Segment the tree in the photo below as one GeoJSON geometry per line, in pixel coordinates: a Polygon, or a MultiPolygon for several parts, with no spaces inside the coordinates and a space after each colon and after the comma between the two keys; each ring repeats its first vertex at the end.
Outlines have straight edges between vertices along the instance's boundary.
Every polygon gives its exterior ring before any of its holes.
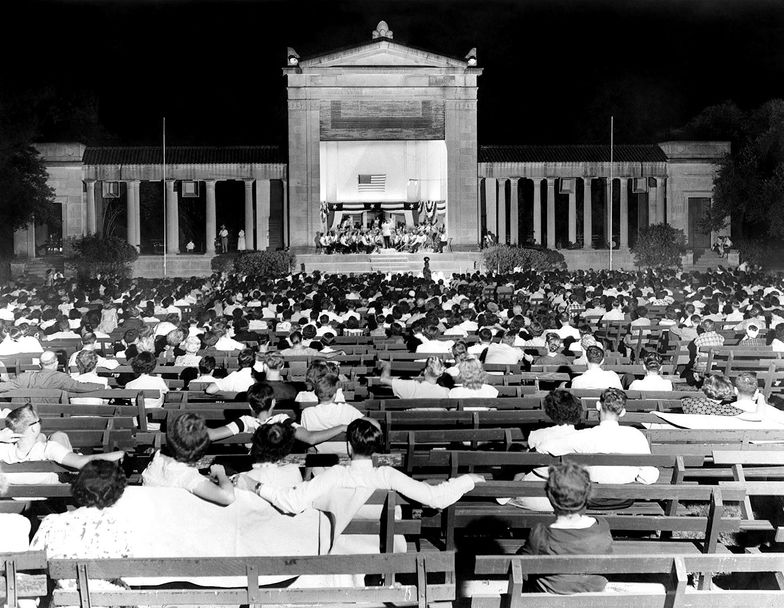
{"type": "Polygon", "coordinates": [[[138,257],[138,251],[124,239],[112,237],[104,237],[91,234],[86,236],[69,239],[68,256],[65,263],[75,269],[79,280],[84,281],[98,274],[105,276],[121,278],[127,275],[131,265],[138,257]]]}
{"type": "Polygon", "coordinates": [[[686,237],[682,230],[673,227],[665,223],[649,225],[640,231],[637,241],[631,250],[635,258],[635,264],[639,267],[669,268],[682,266],[681,255],[686,252],[686,237]]]}
{"type": "Polygon", "coordinates": [[[683,128],[675,132],[673,136],[681,138],[730,140],[732,147],[731,153],[721,161],[715,185],[713,205],[701,224],[704,230],[716,230],[726,226],[728,217],[732,217],[733,236],[736,240],[744,238],[745,234],[752,234],[756,237],[784,237],[784,100],[774,99],[746,113],[731,101],[706,108],[683,128]]]}

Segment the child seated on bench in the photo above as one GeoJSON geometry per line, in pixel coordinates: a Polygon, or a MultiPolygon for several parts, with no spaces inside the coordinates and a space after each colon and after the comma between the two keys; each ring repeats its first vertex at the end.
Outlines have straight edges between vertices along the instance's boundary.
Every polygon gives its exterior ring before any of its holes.
{"type": "MultiPolygon", "coordinates": [[[[600,517],[590,517],[585,515],[591,491],[591,480],[587,470],[572,462],[550,467],[545,489],[549,501],[556,516],[555,522],[548,524],[537,524],[531,531],[526,545],[520,550],[520,554],[535,555],[562,555],[611,554],[613,541],[607,521],[600,517]]],[[[528,579],[529,591],[562,594],[604,591],[608,579],[599,575],[567,574],[554,574],[528,579]]]]}
{"type": "Polygon", "coordinates": [[[294,487],[303,481],[299,465],[293,463],[285,464],[280,462],[284,457],[291,453],[295,440],[295,427],[292,420],[288,419],[284,421],[263,425],[254,432],[251,454],[255,462],[251,471],[241,473],[232,479],[237,488],[253,491],[257,483],[263,483],[272,485],[276,487],[294,487]]]}
{"type": "Polygon", "coordinates": [[[204,419],[197,414],[187,413],[178,417],[171,423],[167,432],[167,447],[171,456],[158,451],[142,474],[143,485],[157,487],[178,487],[186,489],[202,499],[224,506],[231,504],[235,499],[234,486],[226,475],[224,467],[220,465],[212,465],[209,470],[214,480],[200,474],[197,465],[200,458],[205,455],[211,442],[204,419]]]}

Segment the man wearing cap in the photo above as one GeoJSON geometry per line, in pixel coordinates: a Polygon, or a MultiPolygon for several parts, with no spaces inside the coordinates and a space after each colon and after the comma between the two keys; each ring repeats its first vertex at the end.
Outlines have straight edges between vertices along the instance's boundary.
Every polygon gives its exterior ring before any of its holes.
{"type": "Polygon", "coordinates": [[[104,390],[105,386],[94,383],[76,381],[67,374],[57,370],[58,362],[56,354],[52,351],[44,351],[40,357],[41,371],[27,371],[8,382],[0,383],[0,392],[23,389],[52,389],[79,393],[104,390]]]}

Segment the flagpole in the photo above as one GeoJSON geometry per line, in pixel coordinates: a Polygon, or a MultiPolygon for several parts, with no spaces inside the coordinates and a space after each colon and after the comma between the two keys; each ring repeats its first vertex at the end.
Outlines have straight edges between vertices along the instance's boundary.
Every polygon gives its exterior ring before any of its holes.
{"type": "Polygon", "coordinates": [[[163,274],[165,278],[167,275],[167,208],[168,203],[167,199],[166,180],[166,129],[165,124],[166,120],[163,116],[162,123],[162,180],[163,202],[163,274]]]}
{"type": "Polygon", "coordinates": [[[613,164],[614,130],[614,118],[611,114],[610,121],[610,158],[608,199],[608,224],[609,228],[608,233],[609,255],[609,270],[612,271],[613,267],[613,164]]]}

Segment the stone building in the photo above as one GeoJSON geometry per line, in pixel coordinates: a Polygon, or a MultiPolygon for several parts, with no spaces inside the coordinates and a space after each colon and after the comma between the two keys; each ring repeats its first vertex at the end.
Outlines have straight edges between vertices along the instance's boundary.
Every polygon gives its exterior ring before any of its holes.
{"type": "MultiPolygon", "coordinates": [[[[477,129],[478,89],[481,71],[474,48],[461,60],[399,43],[383,21],[367,43],[302,59],[290,48],[284,73],[288,95],[288,151],[271,146],[167,147],[165,171],[160,147],[89,147],[76,143],[39,143],[61,213],[60,237],[107,231],[126,238],[142,252],[136,272],[155,273],[165,247],[173,274],[208,273],[210,259],[215,253],[215,235],[221,224],[231,225],[233,234],[243,230],[247,250],[289,247],[300,254],[313,251],[315,235],[346,220],[365,224],[383,216],[409,224],[427,219],[445,226],[452,251],[476,251],[488,231],[501,241],[516,244],[534,243],[563,250],[571,267],[603,267],[611,241],[618,266],[631,265],[629,250],[639,229],[651,223],[666,222],[685,231],[691,249],[708,249],[714,236],[700,232],[698,222],[712,198],[717,162],[730,150],[727,142],[664,142],[659,144],[614,146],[612,164],[609,146],[479,146],[477,129]],[[191,241],[194,254],[184,256],[191,241]]],[[[42,226],[16,232],[14,249],[19,258],[36,256],[50,237],[42,226]]]]}

